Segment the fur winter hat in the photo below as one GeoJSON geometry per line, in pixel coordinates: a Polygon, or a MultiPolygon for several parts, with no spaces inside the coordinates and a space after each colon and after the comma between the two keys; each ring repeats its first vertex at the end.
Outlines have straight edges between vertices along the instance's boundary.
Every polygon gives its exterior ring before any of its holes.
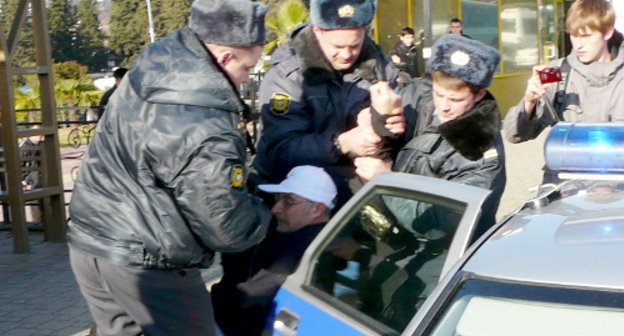
{"type": "Polygon", "coordinates": [[[479,41],[470,39],[462,36],[450,34],[445,34],[438,39],[432,47],[432,55],[429,60],[429,66],[431,70],[438,70],[450,76],[458,78],[468,83],[484,88],[488,87],[491,84],[493,76],[500,61],[500,55],[497,50],[479,41]]]}
{"type": "Polygon", "coordinates": [[[368,26],[372,21],[377,7],[377,0],[311,0],[310,5],[311,24],[323,29],[348,29],[368,26]]]}
{"type": "Polygon", "coordinates": [[[265,16],[267,9],[266,5],[248,0],[197,0],[192,3],[189,19],[188,27],[197,34],[203,42],[238,47],[245,47],[259,45],[265,43],[265,16]]]}

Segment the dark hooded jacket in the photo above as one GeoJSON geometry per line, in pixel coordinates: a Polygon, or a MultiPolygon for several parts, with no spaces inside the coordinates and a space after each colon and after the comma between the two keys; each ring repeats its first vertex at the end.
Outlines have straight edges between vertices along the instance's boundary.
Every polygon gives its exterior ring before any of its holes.
{"type": "Polygon", "coordinates": [[[408,173],[434,177],[478,187],[492,191],[485,203],[480,223],[476,231],[475,237],[479,236],[495,223],[495,216],[506,182],[504,149],[500,131],[501,125],[500,112],[494,97],[488,92],[484,98],[475,104],[471,111],[456,119],[437,125],[434,121],[434,109],[431,82],[429,78],[421,80],[417,80],[401,91],[406,118],[408,122],[406,136],[408,141],[398,154],[393,170],[408,173]]]}
{"type": "Polygon", "coordinates": [[[338,135],[356,126],[357,115],[362,108],[370,105],[369,86],[379,80],[388,80],[394,85],[398,70],[386,60],[381,51],[370,38],[366,37],[359,57],[351,70],[344,72],[335,72],[324,56],[313,33],[311,24],[301,27],[294,32],[288,45],[277,50],[272,57],[272,64],[263,81],[260,88],[261,119],[263,128],[254,165],[258,172],[273,183],[281,181],[290,169],[299,165],[313,165],[323,167],[334,178],[341,196],[345,190],[345,180],[355,176],[355,170],[350,159],[340,153],[333,143],[338,135]],[[274,98],[280,95],[287,98],[287,103],[277,107],[274,98]]]}
{"type": "Polygon", "coordinates": [[[210,266],[214,251],[241,251],[257,243],[263,238],[270,216],[268,209],[248,193],[245,184],[246,170],[245,166],[246,154],[241,115],[246,108],[233,84],[195,34],[186,27],[149,46],[139,57],[111,99],[83,160],[70,205],[71,221],[67,238],[71,247],[122,265],[164,269],[210,266]]]}

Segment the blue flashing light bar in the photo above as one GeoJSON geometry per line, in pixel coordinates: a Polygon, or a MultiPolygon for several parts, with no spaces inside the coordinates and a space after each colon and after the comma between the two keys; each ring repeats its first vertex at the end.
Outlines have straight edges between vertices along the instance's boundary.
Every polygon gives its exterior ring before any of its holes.
{"type": "Polygon", "coordinates": [[[546,164],[552,171],[583,173],[624,173],[624,123],[582,123],[560,122],[553,127],[546,141],[544,151],[546,164]]]}

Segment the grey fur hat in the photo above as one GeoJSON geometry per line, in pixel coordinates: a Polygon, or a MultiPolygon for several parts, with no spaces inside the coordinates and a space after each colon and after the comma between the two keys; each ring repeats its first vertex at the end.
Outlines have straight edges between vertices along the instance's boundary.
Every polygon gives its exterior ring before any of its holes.
{"type": "Polygon", "coordinates": [[[323,29],[347,29],[364,27],[368,25],[372,22],[377,6],[377,0],[310,0],[310,14],[312,24],[323,29]]]}
{"type": "Polygon", "coordinates": [[[265,16],[267,9],[266,5],[248,0],[195,0],[191,7],[188,26],[203,42],[238,47],[245,47],[259,45],[265,43],[265,16]]]}
{"type": "Polygon", "coordinates": [[[429,60],[429,68],[432,70],[438,70],[450,76],[458,78],[468,83],[484,88],[488,87],[491,84],[493,76],[500,61],[500,54],[496,49],[479,41],[470,39],[462,36],[450,34],[445,34],[439,38],[432,47],[432,54],[429,60]]]}

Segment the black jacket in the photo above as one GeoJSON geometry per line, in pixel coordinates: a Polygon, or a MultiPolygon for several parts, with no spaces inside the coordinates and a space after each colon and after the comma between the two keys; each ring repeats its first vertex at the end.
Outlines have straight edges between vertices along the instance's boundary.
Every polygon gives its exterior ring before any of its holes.
{"type": "Polygon", "coordinates": [[[478,236],[495,223],[495,216],[506,182],[504,149],[500,131],[501,125],[500,112],[494,97],[489,93],[466,114],[456,119],[437,125],[433,123],[434,106],[430,79],[426,79],[414,81],[401,92],[403,100],[404,113],[408,122],[407,143],[399,153],[392,170],[434,177],[487,189],[492,191],[486,202],[476,236],[478,236]]]}
{"type": "Polygon", "coordinates": [[[398,55],[401,60],[397,67],[398,69],[407,73],[413,78],[415,77],[419,77],[420,75],[418,68],[418,47],[415,45],[408,47],[402,42],[400,40],[393,49],[388,54],[390,58],[394,54],[398,55]]]}
{"type": "Polygon", "coordinates": [[[337,135],[356,126],[357,115],[363,107],[370,105],[369,88],[372,82],[383,79],[388,80],[394,85],[398,70],[387,61],[379,49],[370,38],[366,37],[359,58],[351,70],[343,73],[335,71],[324,57],[312,30],[312,26],[308,25],[295,31],[288,45],[277,50],[272,57],[272,65],[262,82],[260,89],[262,132],[258,145],[258,151],[254,161],[254,167],[271,182],[280,182],[293,167],[301,165],[313,165],[323,167],[334,178],[339,190],[339,197],[344,196],[346,180],[355,176],[355,171],[351,160],[337,151],[333,142],[337,135]],[[287,109],[277,110],[272,102],[277,95],[288,96],[287,109]]]}
{"type": "Polygon", "coordinates": [[[215,251],[238,251],[246,249],[260,241],[264,235],[270,218],[269,210],[256,198],[249,195],[245,186],[246,170],[246,151],[240,115],[246,108],[232,83],[194,33],[183,28],[151,45],[141,54],[112,97],[83,160],[70,205],[71,222],[69,226],[68,240],[71,247],[122,265],[156,268],[208,267],[215,251]]]}
{"type": "Polygon", "coordinates": [[[222,331],[228,336],[245,336],[260,335],[272,307],[273,298],[288,275],[294,272],[302,256],[306,249],[323,227],[324,223],[307,226],[297,231],[289,233],[280,233],[273,230],[259,245],[240,254],[222,254],[223,276],[220,282],[211,288],[215,317],[222,331]]]}

